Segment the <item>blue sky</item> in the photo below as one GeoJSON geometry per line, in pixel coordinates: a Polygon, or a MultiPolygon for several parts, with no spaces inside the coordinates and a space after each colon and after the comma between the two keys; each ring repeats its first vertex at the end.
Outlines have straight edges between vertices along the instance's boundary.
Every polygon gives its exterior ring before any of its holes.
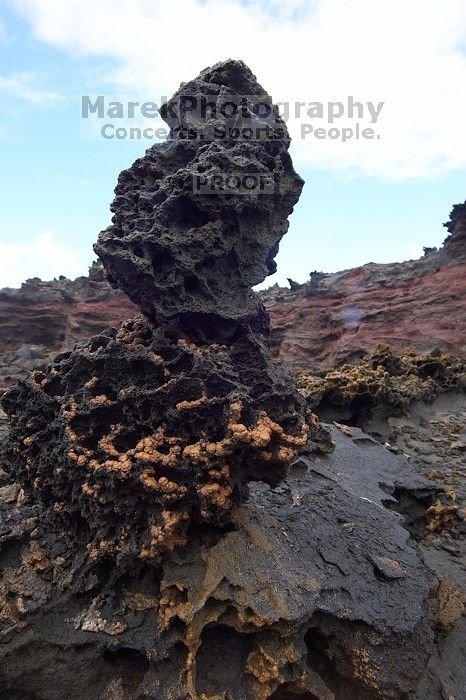
{"type": "Polygon", "coordinates": [[[185,22],[180,29],[160,0],[109,1],[71,0],[5,0],[0,7],[0,169],[0,286],[17,286],[28,277],[84,274],[93,257],[92,246],[99,231],[110,223],[109,207],[118,174],[151,145],[149,141],[82,139],[80,113],[81,95],[137,95],[143,101],[174,93],[181,80],[192,79],[201,68],[229,56],[245,59],[276,101],[343,101],[350,95],[363,101],[385,101],[377,127],[382,135],[379,142],[354,143],[300,138],[301,121],[290,122],[295,166],[307,183],[278,256],[279,271],[264,284],[291,278],[303,282],[312,270],[335,271],[372,261],[383,262],[419,257],[423,246],[440,245],[446,233],[442,226],[452,205],[466,198],[466,150],[463,126],[466,109],[466,6],[453,0],[405,4],[380,0],[330,0],[239,3],[235,0],[181,0],[178,9],[185,22]],[[174,51],[173,27],[180,47],[174,51]],[[204,31],[192,33],[197,20],[204,31]],[[276,48],[263,57],[271,43],[276,48]]]}

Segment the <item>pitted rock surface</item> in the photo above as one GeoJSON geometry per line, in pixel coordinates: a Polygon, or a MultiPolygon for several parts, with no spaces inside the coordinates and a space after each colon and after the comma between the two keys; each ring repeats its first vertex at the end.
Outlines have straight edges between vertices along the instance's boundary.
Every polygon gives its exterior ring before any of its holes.
{"type": "Polygon", "coordinates": [[[212,345],[202,346],[169,336],[164,328],[156,329],[142,316],[124,324],[118,332],[111,330],[77,346],[73,352],[60,354],[44,371],[35,371],[4,397],[4,407],[12,416],[11,430],[4,447],[4,457],[17,478],[40,496],[52,515],[59,515],[68,529],[80,526],[78,536],[86,542],[91,557],[112,556],[121,562],[135,558],[156,559],[164,552],[186,542],[188,527],[201,523],[223,524],[229,518],[232,507],[246,497],[245,483],[256,478],[275,484],[285,477],[290,460],[313,439],[317,445],[326,434],[311,413],[305,422],[305,401],[296,391],[291,375],[281,363],[271,362],[265,342],[251,333],[231,346],[212,345]]]}
{"type": "MultiPolygon", "coordinates": [[[[4,505],[4,528],[0,533],[2,580],[0,587],[0,653],[0,687],[13,698],[27,697],[106,699],[230,697],[240,700],[290,699],[297,696],[322,700],[348,700],[415,699],[417,683],[428,683],[433,698],[441,698],[441,675],[455,677],[448,654],[424,675],[435,640],[427,616],[429,589],[435,578],[427,570],[398,513],[382,506],[389,492],[435,493],[435,486],[415,474],[404,459],[396,457],[359,430],[351,438],[332,428],[336,449],[331,456],[307,455],[292,467],[291,474],[278,488],[252,484],[248,501],[236,510],[232,530],[211,544],[192,542],[165,557],[158,568],[140,562],[126,572],[84,559],[81,548],[64,543],[61,533],[39,528],[44,516],[22,498],[4,505]]],[[[460,698],[461,687],[450,680],[450,693],[460,698]]]]}
{"type": "Polygon", "coordinates": [[[218,123],[229,130],[231,120],[194,116],[190,112],[185,116],[182,107],[187,96],[212,96],[221,103],[229,97],[258,96],[266,106],[272,102],[248,68],[241,62],[229,61],[203,71],[197,79],[187,84],[168,103],[163,116],[172,129],[172,139],[148,149],[145,155],[120,175],[113,204],[113,225],[101,233],[95,248],[107,271],[111,283],[119,286],[153,322],[175,325],[192,338],[205,342],[223,342],[233,339],[249,325],[266,332],[269,323],[258,297],[250,289],[276,270],[275,258],[281,238],[288,229],[288,218],[301,193],[303,181],[294,171],[288,149],[290,141],[285,125],[274,108],[266,119],[248,109],[248,117],[243,117],[244,127],[256,131],[269,126],[269,135],[261,139],[233,138],[228,130],[226,138],[215,137],[211,132],[218,123]],[[256,188],[250,194],[226,193],[199,194],[193,191],[196,177],[221,177],[238,174],[258,174],[271,180],[273,191],[267,194],[256,188]],[[195,138],[188,138],[185,133],[186,120],[196,125],[195,138]],[[177,118],[171,116],[170,109],[176,109],[177,118]]]}

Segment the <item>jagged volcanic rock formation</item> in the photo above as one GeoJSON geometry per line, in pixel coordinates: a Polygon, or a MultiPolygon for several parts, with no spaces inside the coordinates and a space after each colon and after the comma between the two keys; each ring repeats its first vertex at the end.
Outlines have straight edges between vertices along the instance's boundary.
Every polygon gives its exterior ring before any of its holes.
{"type": "MultiPolygon", "coordinates": [[[[301,185],[287,154],[288,137],[250,141],[183,140],[183,129],[210,127],[188,113],[173,118],[167,106],[166,118],[173,131],[170,143],[153,149],[123,176],[117,189],[114,225],[99,238],[98,249],[114,283],[130,293],[145,314],[77,345],[11,388],[2,399],[12,425],[2,448],[0,479],[0,694],[9,698],[136,700],[141,698],[267,700],[291,700],[294,696],[322,700],[427,699],[415,691],[419,682],[441,692],[452,666],[435,644],[434,630],[456,630],[463,604],[456,586],[440,582],[428,571],[403,522],[398,494],[410,494],[432,508],[439,488],[414,474],[405,460],[395,456],[360,431],[320,427],[285,366],[269,358],[266,314],[249,287],[273,269],[273,257],[301,185]],[[193,196],[191,176],[234,168],[256,168],[273,179],[275,190],[269,194],[193,196]]],[[[207,90],[220,97],[261,90],[243,63],[229,61],[209,69],[180,93],[207,90]]]]}
{"type": "MultiPolygon", "coordinates": [[[[5,524],[0,532],[2,579],[0,585],[0,678],[0,686],[8,698],[42,697],[53,700],[75,697],[90,700],[230,697],[236,700],[309,698],[321,700],[379,700],[383,699],[438,700],[445,689],[455,697],[461,697],[463,666],[455,666],[455,656],[440,644],[434,666],[423,674],[435,640],[427,613],[432,575],[427,572],[399,514],[382,506],[397,504],[393,496],[399,489],[419,498],[434,498],[436,487],[413,474],[405,460],[394,456],[356,428],[351,438],[332,428],[336,449],[332,455],[307,458],[296,463],[289,477],[276,489],[254,483],[248,501],[234,513],[234,530],[210,545],[191,542],[183,551],[165,558],[158,570],[150,565],[123,573],[96,562],[84,566],[82,549],[68,545],[62,534],[43,528],[44,512],[20,495],[18,487],[4,486],[0,476],[0,507],[5,524]],[[423,691],[414,690],[420,679],[423,691]]],[[[448,614],[449,625],[457,627],[461,604],[448,614]]],[[[432,607],[445,604],[432,586],[432,607]]],[[[446,620],[446,610],[432,621],[440,627],[446,620]]]]}
{"type": "MultiPolygon", "coordinates": [[[[158,560],[163,553],[185,543],[191,529],[202,524],[225,525],[234,506],[247,497],[246,483],[255,479],[277,484],[286,474],[288,465],[313,437],[325,450],[332,447],[305,405],[287,368],[270,360],[267,342],[267,316],[250,287],[274,270],[273,259],[302,186],[288,156],[289,138],[284,125],[277,116],[278,126],[266,140],[207,139],[208,119],[196,140],[186,142],[174,128],[171,141],[151,148],[120,180],[116,192],[114,225],[101,235],[96,248],[112,280],[125,290],[149,318],[132,320],[116,332],[105,333],[56,358],[45,370],[32,373],[4,396],[3,405],[13,422],[2,454],[8,468],[24,485],[37,493],[51,514],[59,516],[94,558],[112,557],[123,567],[138,559],[158,560]],[[231,194],[210,197],[193,190],[193,177],[198,173],[229,173],[236,168],[267,173],[274,182],[273,193],[231,194]]],[[[203,72],[199,78],[182,89],[199,91],[208,86],[213,93],[258,95],[271,102],[244,63],[231,61],[203,72]]],[[[249,121],[261,124],[261,120],[251,112],[249,121]]],[[[167,110],[180,100],[176,94],[167,110]]]]}
{"type": "Polygon", "coordinates": [[[111,330],[75,347],[74,351],[60,355],[43,371],[35,371],[4,396],[4,408],[14,417],[5,456],[17,479],[24,483],[30,482],[48,508],[64,517],[70,527],[83,518],[82,536],[92,556],[112,555],[121,560],[132,558],[152,559],[186,541],[188,527],[197,522],[220,524],[228,520],[233,504],[245,499],[244,484],[253,479],[277,484],[286,474],[290,461],[311,437],[318,441],[321,436],[317,422],[309,425],[304,419],[302,399],[282,366],[271,362],[265,342],[250,333],[230,347],[218,345],[199,346],[184,339],[169,337],[165,326],[156,330],[149,321],[139,317],[124,324],[118,332],[111,330]]]}
{"type": "Polygon", "coordinates": [[[287,219],[299,197],[304,182],[294,171],[288,149],[290,141],[285,125],[275,108],[263,117],[254,113],[254,103],[241,114],[241,120],[221,118],[221,108],[232,100],[247,96],[260,100],[264,108],[272,102],[244,63],[228,62],[203,71],[195,80],[183,86],[166,105],[163,116],[172,129],[172,139],[162,146],[156,144],[128,170],[121,173],[112,207],[114,224],[101,234],[95,249],[107,269],[110,281],[122,288],[147,316],[156,323],[168,323],[181,329],[193,339],[210,342],[229,340],[251,324],[260,327],[266,322],[258,297],[250,289],[276,270],[275,258],[280,240],[288,227],[287,219]],[[193,191],[193,182],[198,178],[214,178],[236,173],[261,175],[271,178],[274,191],[270,194],[199,194],[193,191]],[[264,139],[218,138],[219,125],[254,130],[269,128],[270,134],[264,139]],[[202,96],[207,96],[216,106],[214,113],[200,114],[202,96]],[[186,111],[187,96],[197,101],[200,109],[186,111]],[[191,141],[185,131],[195,129],[195,138],[191,141]]]}

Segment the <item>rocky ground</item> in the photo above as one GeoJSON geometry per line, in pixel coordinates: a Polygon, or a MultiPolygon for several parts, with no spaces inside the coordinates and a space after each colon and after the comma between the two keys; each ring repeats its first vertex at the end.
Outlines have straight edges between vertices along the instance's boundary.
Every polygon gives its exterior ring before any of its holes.
{"type": "Polygon", "coordinates": [[[348,700],[409,697],[419,699],[460,698],[465,681],[464,668],[458,663],[462,598],[453,580],[438,579],[434,561],[430,573],[417,546],[410,540],[409,511],[397,514],[399,491],[419,504],[436,501],[437,486],[416,475],[402,457],[396,456],[356,428],[347,431],[331,427],[336,450],[328,456],[307,455],[295,463],[287,480],[277,487],[253,486],[248,502],[237,511],[231,531],[217,541],[201,545],[193,543],[156,570],[146,566],[124,574],[105,566],[86,563],[79,550],[63,542],[61,533],[44,527],[40,507],[31,503],[21,488],[10,484],[2,487],[2,555],[0,673],[4,699],[43,698],[50,700],[69,698],[245,698],[310,698],[348,700]]]}
{"type": "MultiPolygon", "coordinates": [[[[406,526],[417,542],[425,562],[439,578],[439,594],[443,599],[441,606],[447,616],[450,609],[460,609],[466,595],[466,381],[464,363],[437,352],[416,356],[413,352],[400,357],[386,346],[380,346],[374,353],[354,364],[349,364],[318,376],[302,372],[298,374],[301,388],[313,410],[335,425],[349,437],[362,428],[392,453],[404,457],[417,474],[440,487],[437,495],[424,499],[402,488],[394,491],[397,499],[396,509],[404,515],[406,526]]],[[[440,692],[433,689],[428,675],[417,690],[419,698],[444,698],[457,700],[462,697],[464,685],[461,658],[466,650],[466,620],[460,618],[448,638],[439,640],[440,659],[449,658],[449,671],[442,676],[440,692]]],[[[433,655],[431,672],[435,678],[439,659],[433,655]]]]}
{"type": "MultiPolygon", "coordinates": [[[[310,373],[315,398],[311,408],[330,422],[337,449],[333,456],[300,458],[287,481],[275,489],[252,488],[249,502],[239,510],[227,539],[207,546],[201,555],[188,551],[153,580],[147,570],[115,582],[104,568],[87,569],[79,559],[79,553],[40,525],[43,517],[21,487],[0,473],[2,601],[4,670],[2,698],[98,698],[164,697],[167,682],[174,697],[216,697],[227,684],[233,697],[326,698],[407,697],[414,700],[461,700],[466,683],[463,660],[466,649],[466,621],[462,614],[466,590],[465,543],[466,456],[464,370],[462,363],[435,350],[432,356],[409,354],[400,373],[399,356],[385,348],[345,368],[310,373]],[[423,566],[428,586],[417,590],[418,603],[404,590],[408,607],[419,605],[429,611],[430,631],[424,630],[416,659],[402,651],[408,660],[399,677],[405,688],[394,688],[380,670],[380,643],[384,648],[383,668],[400,663],[400,650],[390,651],[390,634],[399,634],[387,616],[388,590],[402,584],[396,566],[423,566]],[[375,579],[366,579],[366,608],[358,608],[360,591],[348,578],[351,570],[365,571],[361,561],[350,561],[361,542],[351,540],[352,524],[374,516],[360,508],[378,500],[395,515],[400,512],[402,530],[392,534],[395,520],[365,525],[390,534],[386,540],[367,542],[375,579]],[[373,626],[376,653],[359,634],[352,617],[373,626]],[[298,561],[320,562],[308,582],[293,563],[298,552],[298,561]],[[401,537],[406,539],[420,559],[408,563],[401,537]],[[58,600],[52,581],[69,580],[58,600]],[[414,691],[413,674],[431,654],[414,691]],[[306,540],[305,528],[322,533],[322,540],[306,540]],[[334,502],[342,503],[342,492],[352,494],[338,514],[334,502]],[[348,646],[334,646],[344,630],[348,646]],[[152,592],[161,585],[166,594],[162,600],[152,592]],[[309,608],[297,610],[295,600],[304,600],[309,608]],[[269,584],[271,552],[275,576],[269,584]],[[380,594],[374,591],[373,583],[383,586],[380,594]],[[148,648],[157,649],[155,658],[147,653],[148,648]],[[378,442],[360,433],[361,427],[378,442]],[[332,517],[325,515],[326,501],[332,517]],[[66,666],[72,657],[73,672],[66,666]],[[214,659],[228,659],[227,666],[214,659]],[[251,589],[251,581],[263,582],[251,589]]],[[[49,358],[51,349],[27,344],[7,359],[11,377],[49,358]]],[[[99,294],[120,295],[98,279],[99,294]]],[[[405,624],[417,625],[395,607],[405,624]]]]}

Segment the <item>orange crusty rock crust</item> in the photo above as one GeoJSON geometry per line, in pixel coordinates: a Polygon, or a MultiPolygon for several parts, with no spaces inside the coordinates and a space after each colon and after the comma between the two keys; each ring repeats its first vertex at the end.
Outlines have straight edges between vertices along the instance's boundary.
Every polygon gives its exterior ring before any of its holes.
{"type": "Polygon", "coordinates": [[[34,373],[10,392],[6,405],[21,404],[25,410],[12,414],[12,428],[6,447],[7,458],[55,516],[65,519],[69,529],[85,539],[90,557],[110,556],[121,561],[137,558],[154,560],[186,541],[189,528],[204,523],[222,526],[228,522],[233,507],[247,497],[247,481],[262,480],[274,485],[284,477],[291,462],[321,430],[316,417],[308,413],[304,399],[297,393],[291,376],[283,365],[269,361],[267,346],[252,333],[232,345],[198,345],[153,326],[139,316],[123,325],[119,332],[109,331],[77,346],[73,352],[59,355],[49,367],[34,373]]]}

